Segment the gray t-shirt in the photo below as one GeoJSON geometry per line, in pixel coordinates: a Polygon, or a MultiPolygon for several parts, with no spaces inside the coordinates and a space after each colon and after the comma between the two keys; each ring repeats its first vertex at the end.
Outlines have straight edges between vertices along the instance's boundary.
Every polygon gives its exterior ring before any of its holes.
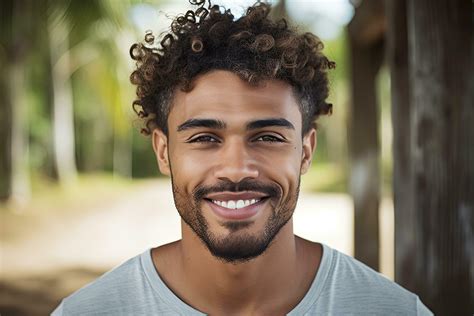
{"type": "MultiPolygon", "coordinates": [[[[307,315],[432,315],[416,295],[406,290],[360,262],[323,244],[323,253],[319,269],[308,292],[295,308],[288,315],[294,316],[307,315]]],[[[63,300],[52,314],[53,316],[60,315],[205,315],[182,301],[169,289],[161,279],[154,266],[149,249],[143,253],[127,261],[76,292],[63,300]]]]}

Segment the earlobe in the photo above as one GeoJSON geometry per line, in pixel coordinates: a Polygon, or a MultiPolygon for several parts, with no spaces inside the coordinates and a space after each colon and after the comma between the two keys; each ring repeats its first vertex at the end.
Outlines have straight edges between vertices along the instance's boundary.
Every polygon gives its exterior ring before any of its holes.
{"type": "Polygon", "coordinates": [[[313,127],[303,138],[303,148],[302,155],[301,170],[301,174],[305,174],[309,169],[310,168],[314,152],[317,142],[316,134],[316,130],[313,127]]]}
{"type": "Polygon", "coordinates": [[[157,127],[152,134],[152,143],[159,169],[162,174],[170,176],[170,168],[168,156],[168,145],[167,136],[160,130],[157,127]]]}

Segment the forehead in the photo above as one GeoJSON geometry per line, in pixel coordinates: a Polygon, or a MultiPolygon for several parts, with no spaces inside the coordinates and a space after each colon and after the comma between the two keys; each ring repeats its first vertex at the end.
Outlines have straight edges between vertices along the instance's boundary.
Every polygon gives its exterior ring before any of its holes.
{"type": "Polygon", "coordinates": [[[231,123],[241,123],[261,117],[270,118],[284,118],[292,122],[296,129],[301,128],[301,114],[291,86],[283,81],[272,80],[263,82],[257,86],[252,86],[242,80],[234,73],[227,71],[217,70],[198,77],[194,82],[193,89],[189,92],[178,91],[175,95],[168,120],[168,126],[170,131],[183,122],[192,118],[216,118],[231,123]]]}

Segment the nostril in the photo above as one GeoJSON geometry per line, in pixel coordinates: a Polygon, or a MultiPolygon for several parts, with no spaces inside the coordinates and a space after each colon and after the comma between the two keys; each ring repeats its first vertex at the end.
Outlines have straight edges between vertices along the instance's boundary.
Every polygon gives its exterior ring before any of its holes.
{"type": "Polygon", "coordinates": [[[222,171],[216,172],[215,176],[220,180],[225,181],[233,182],[234,183],[238,183],[246,179],[257,179],[259,174],[258,171],[243,171],[241,170],[237,171],[233,171],[225,170],[227,171],[222,171]]]}

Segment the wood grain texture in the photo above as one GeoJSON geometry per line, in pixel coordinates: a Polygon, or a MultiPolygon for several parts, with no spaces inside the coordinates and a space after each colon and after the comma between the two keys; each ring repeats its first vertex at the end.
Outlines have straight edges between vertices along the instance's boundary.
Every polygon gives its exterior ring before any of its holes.
{"type": "Polygon", "coordinates": [[[351,98],[348,134],[350,157],[350,192],[354,201],[354,257],[376,270],[379,270],[379,215],[380,193],[380,173],[379,108],[376,95],[376,77],[382,63],[384,52],[383,32],[379,26],[384,23],[383,6],[371,5],[371,2],[364,2],[356,9],[355,16],[348,26],[349,36],[349,49],[351,69],[351,98]],[[363,34],[373,34],[367,37],[363,34]]]}
{"type": "Polygon", "coordinates": [[[436,314],[465,315],[474,313],[473,295],[474,271],[473,267],[474,187],[474,100],[472,90],[473,72],[472,7],[471,1],[434,0],[408,1],[408,41],[410,96],[411,111],[410,116],[411,131],[410,158],[413,185],[414,237],[413,275],[401,276],[402,279],[413,277],[415,290],[436,314]]]}

